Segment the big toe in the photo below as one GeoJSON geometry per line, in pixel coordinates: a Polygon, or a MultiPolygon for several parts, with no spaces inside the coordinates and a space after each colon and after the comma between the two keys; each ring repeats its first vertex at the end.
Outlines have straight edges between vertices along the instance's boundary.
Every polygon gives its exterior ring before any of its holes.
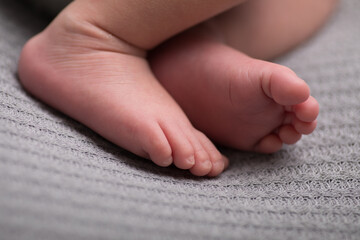
{"type": "Polygon", "coordinates": [[[286,67],[276,64],[268,64],[267,62],[267,66],[263,68],[262,77],[262,87],[267,96],[273,99],[279,104],[284,105],[293,105],[301,103],[305,101],[309,98],[310,94],[310,90],[308,86],[305,81],[298,77],[293,71],[286,67]]]}

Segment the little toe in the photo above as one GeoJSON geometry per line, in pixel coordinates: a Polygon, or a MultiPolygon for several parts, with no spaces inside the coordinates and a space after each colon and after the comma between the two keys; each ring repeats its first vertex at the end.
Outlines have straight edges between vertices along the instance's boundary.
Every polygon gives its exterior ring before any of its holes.
{"type": "Polygon", "coordinates": [[[223,155],[224,166],[224,170],[228,169],[228,168],[230,164],[230,163],[229,159],[225,156],[223,155]]]}
{"type": "Polygon", "coordinates": [[[283,143],[281,139],[275,134],[269,134],[263,138],[255,145],[254,150],[258,152],[265,153],[272,153],[277,151],[281,149],[283,143]]]}
{"type": "Polygon", "coordinates": [[[278,133],[279,137],[283,143],[288,144],[293,144],[300,140],[301,138],[301,134],[296,131],[293,126],[289,125],[285,125],[280,128],[278,133]]]}
{"type": "Polygon", "coordinates": [[[211,171],[212,167],[212,163],[211,163],[209,154],[206,151],[206,150],[201,147],[197,147],[196,149],[195,147],[195,163],[193,167],[190,170],[191,173],[196,176],[204,176],[208,174],[211,171]]]}
{"type": "Polygon", "coordinates": [[[214,177],[218,175],[222,172],[223,172],[226,166],[228,161],[218,150],[210,140],[202,133],[196,130],[198,138],[203,147],[208,154],[211,162],[212,167],[210,171],[207,175],[211,177],[214,177]]]}
{"type": "Polygon", "coordinates": [[[311,122],[305,122],[298,120],[300,119],[295,118],[293,121],[293,125],[296,131],[301,134],[307,135],[312,133],[315,129],[317,125],[317,121],[315,120],[311,122]]]}
{"type": "Polygon", "coordinates": [[[271,64],[264,68],[263,67],[262,87],[265,93],[277,103],[283,105],[293,105],[298,104],[307,100],[310,95],[310,90],[308,86],[305,81],[299,78],[293,71],[286,67],[276,64],[271,64]]]}
{"type": "Polygon", "coordinates": [[[219,175],[228,167],[229,163],[229,161],[227,157],[223,155],[222,154],[220,159],[216,158],[211,158],[212,166],[212,168],[211,171],[206,175],[210,177],[215,177],[219,175]]]}
{"type": "Polygon", "coordinates": [[[315,98],[314,99],[311,95],[305,102],[293,106],[293,110],[297,118],[302,121],[306,122],[310,122],[314,121],[317,117],[319,113],[319,105],[315,98]]]}

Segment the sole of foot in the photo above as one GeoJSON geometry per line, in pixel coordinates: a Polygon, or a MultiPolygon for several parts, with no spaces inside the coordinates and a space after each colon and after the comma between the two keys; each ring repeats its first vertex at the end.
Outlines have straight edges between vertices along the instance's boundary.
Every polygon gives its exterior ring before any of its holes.
{"type": "Polygon", "coordinates": [[[213,140],[220,144],[242,150],[269,153],[278,151],[284,144],[295,144],[303,135],[312,133],[316,127],[316,121],[319,111],[318,102],[311,96],[308,85],[288,68],[274,63],[254,59],[225,45],[207,33],[203,33],[201,29],[193,29],[171,40],[152,52],[150,59],[151,66],[156,76],[185,112],[195,127],[203,132],[213,140]]]}

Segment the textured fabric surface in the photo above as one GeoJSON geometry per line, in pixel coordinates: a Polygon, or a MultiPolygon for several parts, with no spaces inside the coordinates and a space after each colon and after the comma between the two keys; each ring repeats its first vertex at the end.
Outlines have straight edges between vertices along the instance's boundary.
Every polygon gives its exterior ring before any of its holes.
{"type": "Polygon", "coordinates": [[[161,168],[135,156],[108,142],[87,128],[50,108],[28,95],[21,87],[16,76],[16,68],[19,52],[27,39],[42,29],[48,22],[14,0],[0,0],[0,240],[79,239],[360,239],[360,233],[360,28],[360,0],[343,0],[338,12],[321,32],[305,44],[277,61],[292,68],[310,84],[313,94],[321,103],[321,112],[317,131],[310,136],[306,136],[297,145],[286,147],[272,156],[222,149],[231,161],[230,169],[216,179],[196,178],[186,172],[172,168],[161,168]]]}

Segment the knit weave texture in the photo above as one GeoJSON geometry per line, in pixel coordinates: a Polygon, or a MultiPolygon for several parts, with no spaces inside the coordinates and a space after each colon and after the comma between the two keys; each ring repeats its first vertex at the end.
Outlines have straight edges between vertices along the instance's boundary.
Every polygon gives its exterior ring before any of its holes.
{"type": "Polygon", "coordinates": [[[296,145],[286,147],[276,154],[266,155],[222,149],[231,161],[230,168],[216,179],[192,177],[188,172],[173,168],[161,168],[112,144],[81,124],[47,106],[26,93],[21,86],[15,74],[20,51],[25,41],[48,25],[48,20],[18,1],[0,0],[0,240],[83,239],[282,239],[360,239],[360,26],[360,0],[344,0],[335,14],[323,29],[309,41],[277,61],[291,68],[301,77],[307,81],[321,106],[317,130],[312,135],[306,136],[296,145]]]}

